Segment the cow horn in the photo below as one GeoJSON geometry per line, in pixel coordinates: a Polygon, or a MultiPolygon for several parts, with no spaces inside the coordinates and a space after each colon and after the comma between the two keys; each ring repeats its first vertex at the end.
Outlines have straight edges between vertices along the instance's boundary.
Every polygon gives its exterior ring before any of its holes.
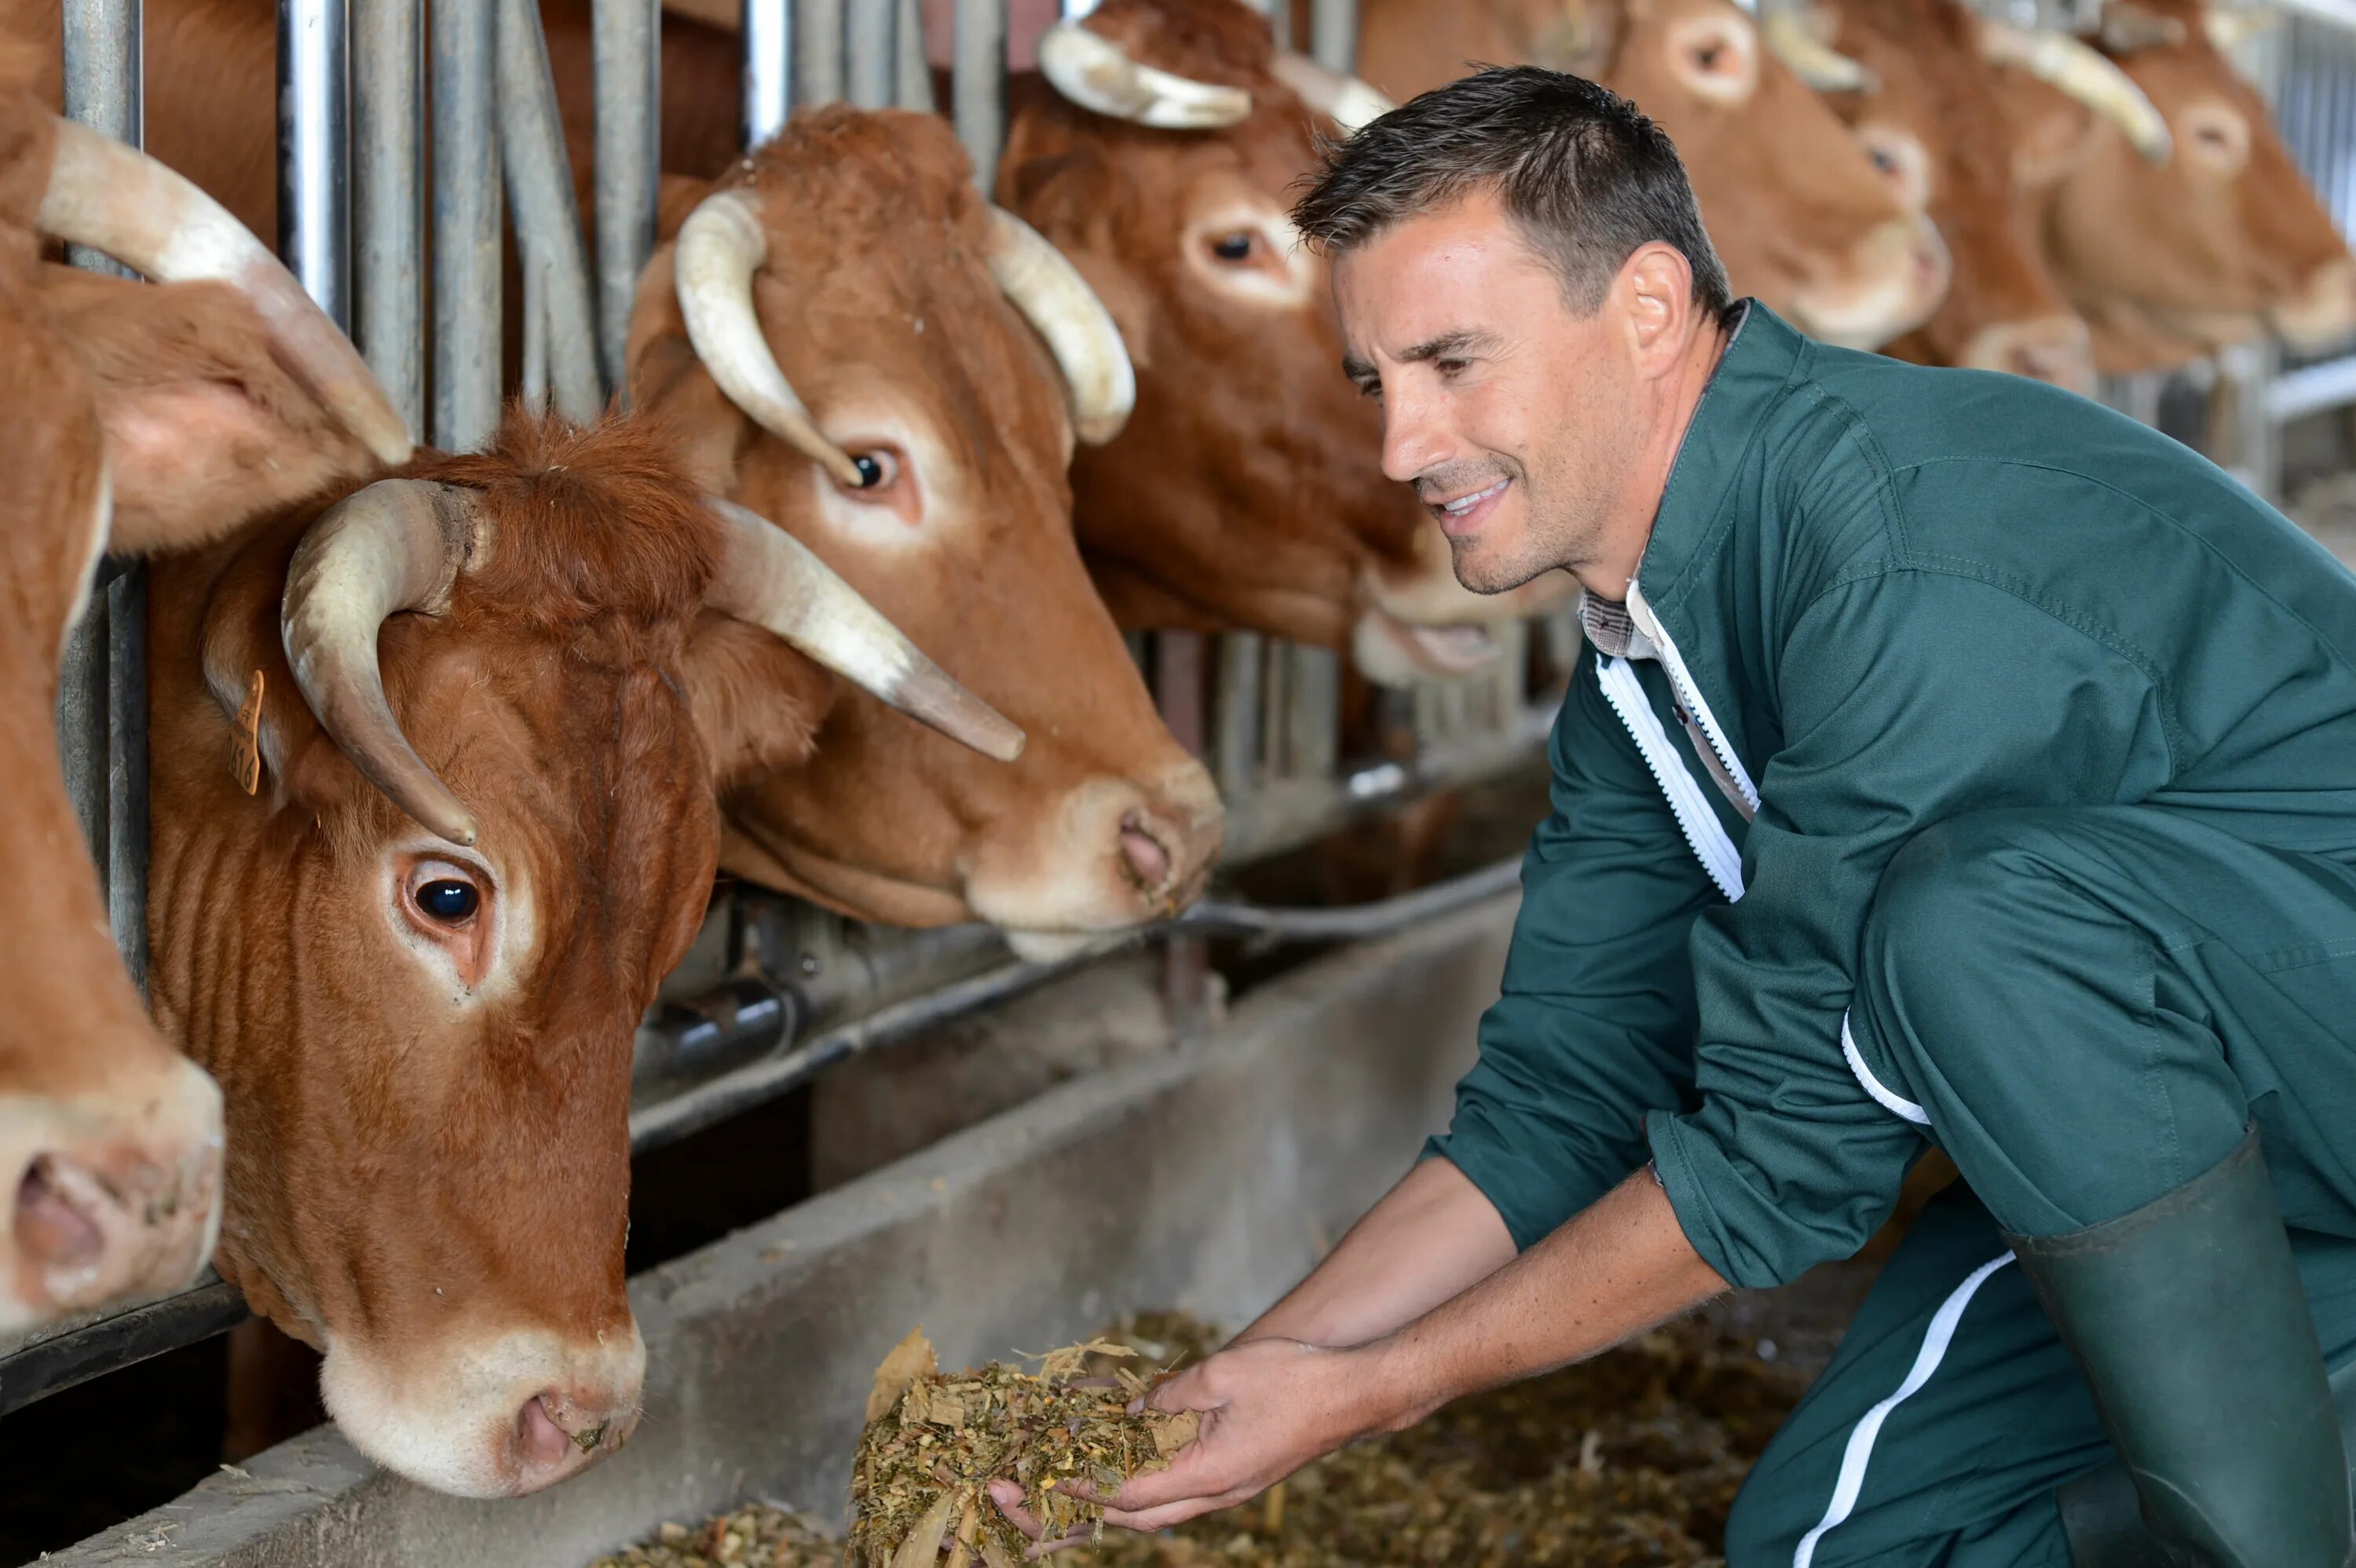
{"type": "Polygon", "coordinates": [[[2277,25],[2280,20],[2279,13],[2263,12],[2244,7],[2225,8],[2212,5],[2204,8],[2203,22],[2204,30],[2212,47],[2221,52],[2229,53],[2251,37],[2277,25]]]}
{"type": "Polygon", "coordinates": [[[1397,107],[1391,100],[1360,78],[1331,70],[1296,50],[1281,48],[1275,50],[1269,67],[1271,74],[1313,109],[1334,120],[1346,134],[1354,134],[1375,119],[1397,107]]]}
{"type": "Polygon", "coordinates": [[[1133,59],[1117,45],[1076,21],[1066,20],[1052,25],[1040,37],[1036,53],[1041,72],[1060,95],[1087,110],[1113,118],[1161,129],[1206,129],[1231,126],[1249,117],[1251,98],[1243,89],[1193,80],[1133,59]]]}
{"type": "Polygon", "coordinates": [[[2104,48],[2122,55],[2147,48],[2179,45],[2185,41],[2187,29],[2179,18],[2162,16],[2129,0],[2111,0],[2103,6],[2097,37],[2104,48]]]}
{"type": "Polygon", "coordinates": [[[333,418],[388,466],[409,459],[412,443],[403,421],[350,342],[271,252],[210,197],[161,162],[77,123],[55,118],[55,153],[36,224],[44,235],[101,251],[160,283],[218,281],[231,284],[256,309],[284,365],[333,418]]]}
{"type": "Polygon", "coordinates": [[[2024,30],[1983,18],[1979,26],[1981,54],[1991,62],[2022,69],[2079,101],[2116,125],[2136,149],[2151,163],[2165,164],[2172,152],[2172,139],[2164,116],[2143,91],[2116,64],[2072,37],[2051,30],[2024,30]]]}
{"type": "Polygon", "coordinates": [[[449,842],[471,847],[478,835],[474,817],[414,751],[391,710],[384,690],[377,647],[380,626],[391,615],[410,610],[435,615],[446,609],[456,577],[477,553],[481,528],[474,492],[420,479],[379,480],[335,504],[306,529],[290,562],[282,605],[282,641],[296,686],[324,731],[362,773],[411,818],[449,842]]]}
{"type": "Polygon", "coordinates": [[[1808,87],[1815,91],[1827,92],[1871,92],[1879,90],[1876,75],[1858,60],[1838,52],[1816,37],[1801,16],[1787,9],[1769,9],[1758,20],[1759,32],[1767,48],[1808,87]]]}
{"type": "Polygon", "coordinates": [[[753,279],[766,259],[766,239],[756,197],[739,188],[709,195],[695,208],[679,231],[674,256],[676,293],[693,350],[723,394],[759,426],[812,459],[845,487],[859,488],[863,482],[852,459],[820,432],[777,363],[760,325],[752,295],[753,279]]]}
{"type": "Polygon", "coordinates": [[[1019,758],[1025,743],[1024,732],[946,673],[798,539],[740,505],[709,496],[704,504],[726,523],[724,554],[705,600],[712,608],[760,626],[895,709],[976,751],[1004,763],[1019,758]]]}
{"type": "Polygon", "coordinates": [[[1136,392],[1134,369],[1118,329],[1105,306],[1072,264],[1053,244],[1016,216],[994,205],[991,209],[995,241],[987,263],[1001,290],[1045,341],[1065,377],[1078,439],[1100,445],[1117,435],[1133,409],[1136,392]]]}

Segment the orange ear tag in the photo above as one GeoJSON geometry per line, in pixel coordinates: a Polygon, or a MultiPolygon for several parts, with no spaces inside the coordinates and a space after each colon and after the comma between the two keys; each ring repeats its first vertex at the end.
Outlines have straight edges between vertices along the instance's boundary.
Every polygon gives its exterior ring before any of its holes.
{"type": "Polygon", "coordinates": [[[257,794],[262,766],[258,737],[264,687],[263,674],[258,667],[252,675],[245,699],[236,714],[232,736],[232,767],[234,779],[249,796],[257,794]]]}

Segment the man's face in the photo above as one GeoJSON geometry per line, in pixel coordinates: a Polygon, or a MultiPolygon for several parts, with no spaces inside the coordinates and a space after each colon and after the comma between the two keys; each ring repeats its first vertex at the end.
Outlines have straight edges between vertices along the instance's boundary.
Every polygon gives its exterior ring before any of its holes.
{"type": "Polygon", "coordinates": [[[1596,556],[1608,521],[1621,506],[1640,443],[1643,399],[1617,290],[1583,320],[1569,311],[1559,275],[1530,249],[1515,223],[1486,192],[1391,226],[1335,260],[1333,280],[1351,377],[1384,407],[1384,472],[1413,485],[1451,541],[1457,577],[1473,592],[1502,592],[1558,565],[1576,570],[1596,556]]]}

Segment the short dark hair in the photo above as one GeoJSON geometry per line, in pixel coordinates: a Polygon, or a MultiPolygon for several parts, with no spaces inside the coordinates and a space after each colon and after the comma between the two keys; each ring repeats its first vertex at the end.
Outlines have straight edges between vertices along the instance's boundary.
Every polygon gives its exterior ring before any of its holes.
{"type": "Polygon", "coordinates": [[[1726,273],[1705,229],[1684,165],[1667,134],[1626,100],[1593,81],[1534,67],[1490,67],[1423,94],[1326,149],[1324,166],[1294,208],[1293,219],[1306,239],[1330,253],[1351,250],[1398,221],[1429,212],[1477,189],[1493,192],[1537,252],[1558,271],[1570,308],[1582,316],[1599,308],[1619,267],[1643,244],[1660,240],[1681,251],[1690,262],[1696,304],[1721,315],[1731,303],[1726,273]]]}

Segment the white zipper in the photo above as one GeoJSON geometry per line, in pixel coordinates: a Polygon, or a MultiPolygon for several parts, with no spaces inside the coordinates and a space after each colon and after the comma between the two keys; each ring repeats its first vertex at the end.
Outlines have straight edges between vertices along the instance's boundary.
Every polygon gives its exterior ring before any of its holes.
{"type": "Polygon", "coordinates": [[[1596,662],[1597,677],[1603,695],[1630,732],[1664,794],[1688,844],[1713,881],[1730,901],[1741,899],[1744,890],[1739,852],[1666,731],[1628,659],[1617,656],[1596,662]]]}
{"type": "Polygon", "coordinates": [[[1692,679],[1678,651],[1646,603],[1636,581],[1630,581],[1624,604],[1632,620],[1654,645],[1677,700],[1697,720],[1710,749],[1741,794],[1746,820],[1755,815],[1761,800],[1756,787],[1692,679]]]}

